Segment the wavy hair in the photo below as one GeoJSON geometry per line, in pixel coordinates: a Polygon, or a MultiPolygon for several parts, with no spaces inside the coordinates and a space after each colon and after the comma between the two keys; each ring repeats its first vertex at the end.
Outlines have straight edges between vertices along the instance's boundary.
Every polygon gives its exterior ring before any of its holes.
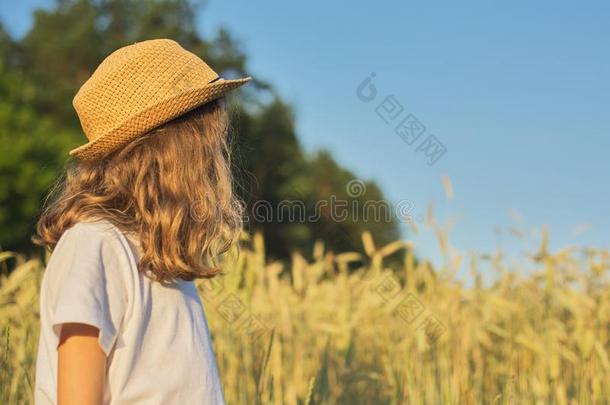
{"type": "Polygon", "coordinates": [[[232,183],[230,148],[228,140],[229,121],[224,100],[220,99],[197,108],[153,130],[99,161],[69,160],[65,171],[48,196],[37,224],[33,242],[52,250],[65,230],[80,221],[106,219],[125,233],[137,235],[142,251],[138,270],[157,281],[190,280],[197,278],[211,278],[221,271],[215,267],[215,258],[228,250],[239,237],[242,227],[242,204],[235,196],[232,183]]]}

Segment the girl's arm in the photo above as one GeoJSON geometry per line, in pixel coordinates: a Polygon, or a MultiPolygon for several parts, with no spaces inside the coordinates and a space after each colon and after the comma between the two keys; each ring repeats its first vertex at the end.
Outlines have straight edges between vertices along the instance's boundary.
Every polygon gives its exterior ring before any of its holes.
{"type": "Polygon", "coordinates": [[[66,323],[62,325],[60,339],[58,347],[58,405],[70,405],[74,404],[85,405],[102,405],[106,363],[106,357],[100,346],[98,339],[99,331],[96,327],[79,323],[66,323]]]}

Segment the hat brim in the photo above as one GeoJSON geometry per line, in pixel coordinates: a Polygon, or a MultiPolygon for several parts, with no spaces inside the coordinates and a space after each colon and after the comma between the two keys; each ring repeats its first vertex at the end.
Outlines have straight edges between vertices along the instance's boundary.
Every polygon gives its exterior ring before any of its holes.
{"type": "Polygon", "coordinates": [[[242,79],[227,80],[221,79],[197,88],[189,89],[172,97],[155,104],[126,121],[119,126],[93,140],[70,151],[70,155],[82,160],[93,160],[100,159],[153,129],[195,108],[219,98],[251,80],[250,76],[242,79]]]}

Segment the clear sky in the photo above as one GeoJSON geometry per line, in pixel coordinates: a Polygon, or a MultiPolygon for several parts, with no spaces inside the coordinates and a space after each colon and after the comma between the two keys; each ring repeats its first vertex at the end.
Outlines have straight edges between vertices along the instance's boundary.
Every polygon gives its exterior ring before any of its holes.
{"type": "MultiPolygon", "coordinates": [[[[211,0],[200,10],[200,31],[207,37],[223,24],[242,42],[249,57],[251,74],[274,83],[281,95],[295,106],[299,137],[308,151],[327,147],[339,161],[362,178],[377,180],[391,201],[409,200],[416,216],[425,213],[428,202],[435,201],[440,219],[459,218],[450,239],[460,251],[492,252],[498,244],[520,254],[539,238],[538,229],[547,224],[551,233],[551,246],[582,245],[609,247],[610,219],[608,212],[610,161],[610,2],[511,1],[431,2],[380,1],[373,2],[322,1],[292,2],[211,0]],[[405,143],[374,111],[379,101],[392,94],[408,113],[414,114],[426,128],[426,134],[434,134],[448,150],[434,166],[427,166],[425,155],[405,143]],[[356,88],[372,71],[378,99],[366,104],[356,97],[356,88]],[[440,181],[440,175],[447,174],[453,183],[454,199],[449,203],[445,201],[440,181]],[[506,230],[513,225],[528,234],[526,241],[519,241],[506,230]]],[[[51,3],[44,0],[26,0],[12,3],[0,2],[0,17],[17,36],[28,29],[32,7],[51,3]]],[[[434,254],[435,246],[430,235],[418,236],[422,252],[434,254]]]]}

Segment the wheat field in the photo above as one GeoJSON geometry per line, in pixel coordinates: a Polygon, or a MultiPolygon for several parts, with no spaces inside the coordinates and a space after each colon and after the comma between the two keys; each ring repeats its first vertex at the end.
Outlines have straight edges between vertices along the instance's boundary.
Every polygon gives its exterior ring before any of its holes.
{"type": "MultiPolygon", "coordinates": [[[[320,242],[307,255],[295,253],[289,262],[265,262],[264,238],[258,234],[246,240],[239,255],[234,252],[223,260],[224,276],[197,282],[208,319],[228,404],[459,404],[483,403],[498,404],[610,404],[610,290],[608,280],[610,253],[604,250],[571,248],[549,253],[545,240],[527,260],[535,270],[526,274],[511,270],[500,254],[489,257],[446,253],[445,264],[435,269],[428,260],[414,258],[412,243],[400,241],[377,247],[369,234],[363,234],[363,252],[331,253],[320,242]],[[470,268],[470,283],[461,282],[454,274],[461,265],[470,268]],[[492,281],[485,282],[481,269],[483,261],[494,274],[492,281]]],[[[5,252],[0,253],[0,267],[16,261],[14,271],[0,280],[0,325],[2,329],[0,381],[0,403],[15,404],[32,403],[38,330],[38,289],[44,267],[41,261],[5,252]]],[[[441,233],[441,251],[448,251],[441,233]]]]}

